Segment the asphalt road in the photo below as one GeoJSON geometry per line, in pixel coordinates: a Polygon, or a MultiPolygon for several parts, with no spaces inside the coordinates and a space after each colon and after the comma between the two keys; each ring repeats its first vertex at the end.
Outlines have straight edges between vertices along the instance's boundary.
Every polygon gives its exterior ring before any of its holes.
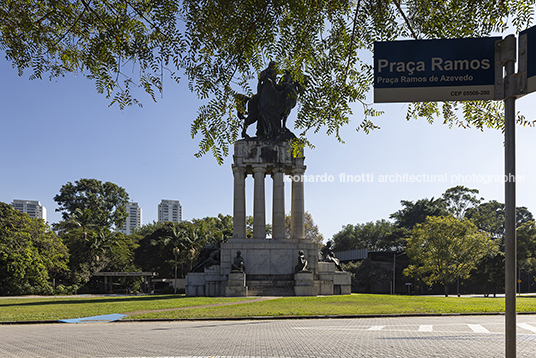
{"type": "MultiPolygon", "coordinates": [[[[237,357],[405,357],[487,357],[504,357],[504,316],[491,316],[396,317],[392,318],[310,319],[215,321],[83,323],[79,324],[52,324],[6,325],[0,326],[0,357],[237,357]]],[[[517,357],[536,357],[536,315],[519,315],[517,319],[517,357]]]]}

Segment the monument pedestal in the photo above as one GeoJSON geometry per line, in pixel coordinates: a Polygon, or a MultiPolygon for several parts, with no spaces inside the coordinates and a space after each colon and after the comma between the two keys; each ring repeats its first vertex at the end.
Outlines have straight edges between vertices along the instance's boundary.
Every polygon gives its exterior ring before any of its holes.
{"type": "Polygon", "coordinates": [[[186,275],[185,292],[186,296],[190,296],[194,297],[201,296],[205,296],[205,272],[191,272],[186,275]]]}
{"type": "Polygon", "coordinates": [[[185,292],[186,296],[195,296],[218,297],[223,295],[222,282],[224,278],[221,274],[221,270],[220,265],[215,265],[204,269],[204,272],[194,272],[188,273],[186,277],[185,292]]]}
{"type": "Polygon", "coordinates": [[[335,264],[331,262],[319,262],[318,265],[319,294],[322,295],[345,294],[351,294],[351,277],[349,273],[336,270],[335,264]]]}
{"type": "Polygon", "coordinates": [[[304,240],[236,239],[231,239],[226,243],[222,243],[220,250],[220,265],[213,266],[202,273],[191,273],[187,274],[186,291],[187,296],[236,296],[240,297],[251,296],[302,296],[351,294],[351,276],[346,272],[336,271],[335,263],[318,261],[318,244],[304,240]],[[231,271],[232,260],[237,251],[241,251],[247,273],[231,271]],[[299,272],[294,275],[294,268],[298,263],[300,249],[303,253],[308,262],[308,272],[299,272]]]}
{"type": "Polygon", "coordinates": [[[315,287],[314,277],[312,272],[302,271],[294,275],[295,284],[294,289],[295,296],[317,296],[317,287],[315,287]]]}
{"type": "Polygon", "coordinates": [[[317,270],[318,260],[318,244],[305,240],[295,240],[283,239],[279,240],[271,239],[229,239],[229,241],[221,244],[220,253],[220,260],[221,272],[224,274],[231,272],[233,259],[236,255],[236,251],[240,251],[244,261],[245,270],[248,276],[248,281],[250,275],[293,275],[295,266],[298,264],[298,251],[303,249],[305,257],[308,261],[308,268],[313,271],[317,270]]]}
{"type": "Polygon", "coordinates": [[[248,288],[246,285],[246,274],[243,272],[230,272],[228,276],[227,286],[225,288],[225,297],[246,297],[248,294],[248,288]]]}
{"type": "Polygon", "coordinates": [[[301,249],[309,263],[308,268],[313,272],[317,269],[318,259],[318,245],[307,240],[275,239],[231,239],[226,243],[222,243],[220,251],[221,273],[225,275],[231,272],[232,261],[237,251],[241,252],[246,270],[246,284],[248,288],[248,296],[294,296],[294,268],[298,263],[298,253],[301,249]]]}

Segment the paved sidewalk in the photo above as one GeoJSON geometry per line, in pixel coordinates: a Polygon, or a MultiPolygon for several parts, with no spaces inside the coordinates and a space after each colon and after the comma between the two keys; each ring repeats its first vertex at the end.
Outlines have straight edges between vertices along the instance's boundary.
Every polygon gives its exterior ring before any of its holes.
{"type": "MultiPolygon", "coordinates": [[[[495,358],[504,357],[504,316],[450,316],[446,317],[407,317],[340,319],[312,319],[221,321],[139,322],[83,324],[45,324],[0,326],[0,357],[124,357],[295,357],[368,357],[372,358],[389,357],[417,358],[426,357],[471,358],[478,357],[495,358]]],[[[536,351],[536,315],[522,315],[518,317],[517,346],[518,358],[533,358],[536,351]]]]}

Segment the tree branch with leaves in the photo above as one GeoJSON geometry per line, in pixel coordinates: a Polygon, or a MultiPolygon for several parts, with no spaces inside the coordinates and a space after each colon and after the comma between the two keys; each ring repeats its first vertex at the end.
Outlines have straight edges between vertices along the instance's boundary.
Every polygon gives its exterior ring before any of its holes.
{"type": "MultiPolygon", "coordinates": [[[[378,127],[373,120],[383,112],[373,106],[368,96],[373,85],[373,76],[370,56],[375,41],[391,41],[411,38],[420,39],[483,37],[506,31],[510,23],[516,31],[527,28],[532,22],[535,0],[477,1],[427,0],[292,0],[284,1],[262,0],[249,1],[217,0],[6,0],[0,3],[0,48],[20,74],[29,69],[31,78],[58,77],[71,73],[79,73],[94,81],[98,92],[103,94],[122,109],[129,105],[140,104],[138,90],[146,92],[153,101],[164,89],[164,76],[177,84],[184,76],[190,90],[205,102],[200,108],[191,128],[192,137],[200,137],[198,156],[211,152],[220,164],[229,153],[229,148],[237,139],[242,123],[235,114],[236,104],[233,97],[238,93],[252,94],[251,84],[270,60],[276,61],[282,69],[288,69],[296,79],[310,78],[309,86],[299,101],[298,112],[294,126],[299,132],[296,147],[313,146],[308,140],[308,133],[324,131],[342,141],[341,128],[350,125],[367,133],[378,127]],[[356,114],[354,104],[360,105],[356,114]]],[[[490,101],[473,102],[415,103],[409,106],[407,118],[424,118],[430,121],[440,118],[449,126],[503,129],[502,103],[490,101]]],[[[524,124],[532,123],[520,114],[517,122],[524,124]]]]}

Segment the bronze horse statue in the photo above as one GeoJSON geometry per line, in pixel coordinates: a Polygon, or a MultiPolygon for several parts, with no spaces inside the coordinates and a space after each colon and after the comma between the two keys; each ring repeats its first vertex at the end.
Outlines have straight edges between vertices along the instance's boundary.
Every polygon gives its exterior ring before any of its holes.
{"type": "Polygon", "coordinates": [[[286,125],[287,119],[292,109],[296,106],[298,97],[305,89],[306,81],[299,83],[292,78],[289,71],[286,71],[277,84],[275,80],[275,73],[268,72],[270,75],[262,74],[273,67],[272,62],[269,68],[261,73],[259,80],[258,93],[251,97],[241,94],[236,95],[238,117],[244,120],[242,135],[243,138],[250,138],[246,133],[249,125],[257,122],[257,129],[256,136],[260,139],[273,139],[282,134],[288,131],[286,125]]]}

